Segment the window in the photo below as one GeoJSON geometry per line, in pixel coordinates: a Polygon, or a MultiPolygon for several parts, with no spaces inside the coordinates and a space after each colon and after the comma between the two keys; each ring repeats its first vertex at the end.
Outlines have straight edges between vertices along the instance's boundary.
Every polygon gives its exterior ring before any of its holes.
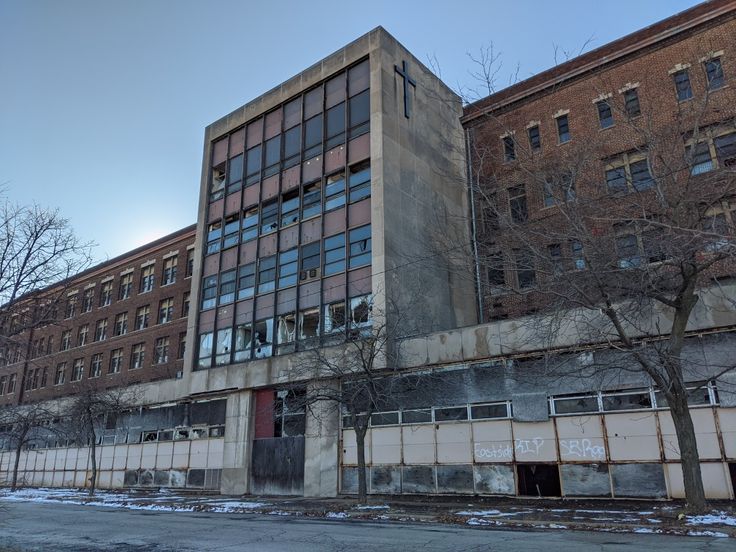
{"type": "Polygon", "coordinates": [[[141,272],[140,293],[143,293],[152,291],[154,286],[154,265],[151,264],[143,268],[141,272]]]}
{"type": "Polygon", "coordinates": [[[636,231],[636,226],[632,223],[620,223],[614,225],[615,243],[619,268],[626,269],[640,266],[642,260],[642,256],[636,231]]]}
{"type": "Polygon", "coordinates": [[[181,360],[184,358],[186,351],[186,332],[179,333],[179,342],[178,346],[177,359],[181,360]]]}
{"type": "Polygon", "coordinates": [[[341,272],[345,270],[345,234],[338,234],[324,240],[324,249],[325,253],[324,260],[324,270],[323,272],[325,276],[341,272]]]}
{"type": "Polygon", "coordinates": [[[255,263],[250,263],[239,268],[238,273],[238,300],[251,297],[254,295],[255,287],[255,263]]]}
{"type": "Polygon", "coordinates": [[[725,79],[720,57],[715,57],[704,62],[707,80],[707,88],[711,91],[723,87],[725,79]]]}
{"type": "Polygon", "coordinates": [[[60,351],[65,351],[71,349],[71,330],[67,330],[62,332],[60,347],[60,351]]]}
{"type": "Polygon", "coordinates": [[[488,265],[487,269],[488,283],[491,288],[502,288],[506,285],[505,278],[505,274],[503,256],[500,251],[496,251],[489,254],[488,259],[488,265]]]}
{"type": "Polygon", "coordinates": [[[91,378],[96,378],[101,376],[102,370],[102,365],[103,353],[97,353],[92,356],[90,365],[89,376],[91,378]]]}
{"type": "Polygon", "coordinates": [[[6,386],[7,382],[7,376],[4,376],[0,377],[0,395],[4,395],[5,393],[6,386]]]}
{"type": "Polygon", "coordinates": [[[245,211],[241,226],[241,240],[244,242],[257,238],[258,234],[258,224],[259,218],[258,207],[254,207],[245,211]]]}
{"type": "Polygon", "coordinates": [[[279,164],[281,157],[281,135],[278,135],[265,142],[265,150],[264,177],[265,177],[275,174],[279,171],[279,164]]]}
{"type": "Polygon", "coordinates": [[[306,309],[299,312],[299,340],[308,340],[319,336],[320,328],[320,317],[319,308],[309,308],[311,309],[306,309]]]}
{"type": "Polygon", "coordinates": [[[89,312],[93,309],[94,293],[94,288],[90,288],[85,291],[83,299],[83,305],[82,312],[84,313],[89,312]]]}
{"type": "Polygon", "coordinates": [[[370,125],[369,120],[370,116],[369,95],[369,90],[365,90],[349,99],[349,137],[354,138],[369,131],[370,125]]]}
{"type": "MultiPolygon", "coordinates": [[[[243,162],[244,158],[242,153],[230,158],[228,165],[227,192],[232,193],[240,189],[243,172],[243,162]]],[[[231,152],[231,154],[235,152],[231,152]]]]}
{"type": "Polygon", "coordinates": [[[230,363],[230,357],[232,345],[232,328],[225,328],[217,331],[216,340],[216,344],[215,361],[216,365],[222,365],[230,363]]]}
{"type": "Polygon", "coordinates": [[[212,360],[211,358],[213,350],[213,332],[206,332],[199,335],[199,341],[198,368],[210,368],[212,360]]]}
{"type": "Polygon", "coordinates": [[[161,324],[167,323],[173,321],[174,309],[174,305],[173,298],[168,298],[160,301],[159,306],[158,323],[161,324]]]}
{"type": "Polygon", "coordinates": [[[251,324],[239,324],[235,329],[234,361],[237,362],[250,359],[251,353],[252,328],[251,324]]]}
{"type": "Polygon", "coordinates": [[[253,184],[259,181],[262,161],[262,146],[259,145],[247,150],[246,155],[247,169],[246,186],[253,184]]]}
{"type": "Polygon", "coordinates": [[[131,355],[131,362],[130,369],[136,369],[143,368],[145,359],[145,343],[139,343],[132,346],[131,355]]]}
{"type": "Polygon", "coordinates": [[[515,266],[516,270],[517,284],[519,289],[526,289],[534,287],[536,284],[536,276],[532,254],[528,250],[516,249],[514,253],[515,266]]]}
{"type": "Polygon", "coordinates": [[[78,329],[77,346],[83,346],[87,344],[88,339],[89,325],[85,324],[78,329]]]}
{"type": "Polygon", "coordinates": [[[504,154],[504,161],[508,162],[512,161],[516,159],[515,142],[513,136],[504,136],[502,139],[504,154]]]}
{"type": "Polygon", "coordinates": [[[232,270],[223,272],[220,275],[219,302],[220,305],[232,303],[235,299],[237,269],[232,270]]]}
{"type": "Polygon", "coordinates": [[[596,106],[600,125],[601,129],[609,128],[614,125],[614,121],[612,109],[610,103],[609,99],[605,99],[600,101],[596,102],[596,106]]]}
{"type": "Polygon", "coordinates": [[[345,102],[341,102],[341,103],[331,108],[326,111],[326,138],[325,149],[328,150],[340,144],[344,143],[345,139],[345,102]]]}
{"type": "Polygon", "coordinates": [[[120,372],[122,368],[123,358],[123,348],[117,349],[111,351],[110,363],[108,371],[109,374],[114,374],[120,372]]]}
{"type": "Polygon", "coordinates": [[[296,190],[291,192],[284,194],[282,198],[281,217],[281,226],[284,227],[299,222],[299,191],[296,190]]]}
{"type": "Polygon", "coordinates": [[[291,167],[299,163],[299,154],[301,150],[301,126],[298,125],[284,132],[284,169],[291,167]]]}
{"type": "Polygon", "coordinates": [[[164,264],[162,281],[162,285],[167,285],[172,284],[176,281],[177,267],[177,256],[172,256],[164,260],[164,264]]]}
{"type": "Polygon", "coordinates": [[[551,244],[547,246],[549,258],[551,266],[551,273],[555,275],[561,274],[564,270],[563,262],[562,249],[561,244],[557,243],[555,244],[551,244]]]}
{"type": "Polygon", "coordinates": [[[216,305],[217,289],[217,282],[218,278],[216,274],[211,276],[208,276],[203,279],[203,288],[202,297],[201,310],[212,308],[216,305]]]}
{"type": "Polygon", "coordinates": [[[119,286],[119,300],[123,300],[129,298],[132,292],[133,278],[132,272],[121,276],[119,286]]]}
{"type": "Polygon", "coordinates": [[[345,203],[345,175],[343,171],[329,176],[327,178],[325,190],[325,212],[343,206],[345,203]]]}
{"type": "Polygon", "coordinates": [[[150,312],[150,307],[147,305],[137,309],[136,314],[136,319],[135,330],[141,330],[147,328],[149,324],[150,312]]]}
{"type": "Polygon", "coordinates": [[[468,419],[468,411],[467,407],[452,407],[448,408],[434,408],[434,417],[436,422],[464,420],[468,419]]]}
{"type": "Polygon", "coordinates": [[[322,152],[323,126],[323,115],[319,114],[311,118],[305,122],[304,141],[304,160],[309,159],[322,152]]]}
{"type": "Polygon", "coordinates": [[[116,315],[114,327],[114,334],[117,336],[123,335],[127,333],[128,321],[127,312],[116,315]]]}
{"type": "Polygon", "coordinates": [[[260,259],[258,265],[258,293],[262,293],[272,291],[275,289],[276,272],[276,255],[260,259]]]}
{"type": "Polygon", "coordinates": [[[271,319],[256,321],[254,328],[254,354],[255,358],[264,358],[272,355],[273,333],[273,320],[271,319]]]}
{"type": "Polygon", "coordinates": [[[316,215],[321,212],[321,182],[317,182],[306,185],[303,189],[302,212],[302,220],[316,215]]]}
{"type": "Polygon", "coordinates": [[[627,90],[623,93],[624,103],[624,108],[627,116],[631,118],[639,116],[641,113],[638,91],[635,87],[632,89],[627,90]]]}
{"type": "Polygon", "coordinates": [[[76,311],[77,297],[76,293],[69,296],[66,304],[65,315],[65,319],[69,319],[75,316],[76,311]]]}
{"type": "Polygon", "coordinates": [[[220,250],[222,231],[222,221],[218,221],[213,223],[209,224],[208,228],[207,239],[207,246],[206,253],[209,254],[215,253],[220,250]]]}
{"type": "Polygon", "coordinates": [[[79,381],[83,378],[84,364],[84,358],[75,359],[73,364],[72,375],[71,381],[79,381]]]}
{"type": "Polygon", "coordinates": [[[568,115],[564,114],[556,118],[556,123],[558,134],[559,143],[561,144],[569,141],[571,137],[569,127],[568,115]]]}
{"type": "Polygon", "coordinates": [[[97,321],[95,331],[95,341],[101,341],[106,339],[107,335],[107,321],[108,320],[105,319],[97,321]]]}
{"type": "Polygon", "coordinates": [[[568,173],[564,174],[552,176],[545,180],[544,185],[544,206],[547,207],[563,203],[567,203],[575,200],[576,195],[573,176],[568,173]]]}
{"type": "Polygon", "coordinates": [[[295,340],[296,326],[296,316],[294,312],[280,315],[277,320],[276,337],[276,345],[285,345],[291,343],[295,340]]]}
{"type": "Polygon", "coordinates": [[[578,413],[599,412],[598,395],[580,395],[578,396],[570,396],[552,397],[553,414],[571,414],[578,413]]]}
{"type": "Polygon", "coordinates": [[[193,273],[194,261],[194,249],[187,249],[187,258],[185,272],[185,277],[191,277],[193,273]]]}
{"type": "Polygon", "coordinates": [[[298,249],[296,248],[283,252],[279,254],[278,283],[278,287],[281,288],[296,285],[297,281],[297,265],[298,249]]]}
{"type": "Polygon", "coordinates": [[[354,297],[349,300],[350,312],[349,310],[351,327],[356,328],[368,327],[372,325],[372,300],[370,295],[363,295],[365,296],[354,297]]]}
{"type": "Polygon", "coordinates": [[[112,301],[112,297],[113,281],[107,281],[101,285],[99,306],[102,307],[110,305],[112,301]]]}
{"type": "Polygon", "coordinates": [[[682,101],[687,100],[693,97],[688,70],[684,69],[676,72],[673,75],[674,82],[678,101],[682,101]]]}
{"type": "Polygon", "coordinates": [[[169,337],[163,337],[156,339],[155,343],[154,356],[154,364],[164,364],[168,362],[169,358],[169,337]]]}
{"type": "Polygon", "coordinates": [[[471,413],[471,419],[486,419],[507,418],[510,416],[508,403],[504,402],[502,403],[475,405],[471,405],[470,409],[471,413]]]}
{"type": "Polygon", "coordinates": [[[604,411],[632,410],[652,408],[651,393],[647,390],[634,390],[630,391],[622,391],[602,394],[602,403],[604,411]]]}
{"type": "Polygon", "coordinates": [[[305,279],[308,277],[316,276],[318,274],[318,270],[320,266],[320,242],[318,241],[302,246],[301,251],[301,265],[300,270],[305,273],[300,276],[301,279],[305,279]],[[311,271],[315,271],[315,274],[312,274],[311,271]]]}
{"type": "Polygon", "coordinates": [[[62,385],[65,383],[65,379],[66,373],[65,374],[66,367],[66,363],[62,362],[57,365],[54,378],[54,385],[62,385]]]}
{"type": "Polygon", "coordinates": [[[572,256],[573,264],[575,270],[584,270],[586,267],[586,262],[584,257],[584,253],[583,246],[581,242],[577,240],[572,240],[570,244],[572,256]]]}
{"type": "Polygon", "coordinates": [[[698,143],[689,142],[687,149],[690,168],[692,175],[702,174],[718,168],[732,167],[736,161],[736,132],[726,127],[713,127],[704,130],[698,143]]]}
{"type": "Polygon", "coordinates": [[[48,368],[44,367],[42,370],[41,380],[40,385],[41,388],[45,388],[47,386],[48,374],[48,368]]]}
{"type": "Polygon", "coordinates": [[[350,202],[354,202],[371,196],[371,180],[370,161],[365,161],[367,162],[360,163],[350,168],[349,186],[350,202]]]}
{"type": "Polygon", "coordinates": [[[713,138],[714,146],[719,166],[723,168],[736,166],[736,132],[732,132],[727,134],[713,138]]]}
{"type": "Polygon", "coordinates": [[[340,332],[345,330],[346,313],[344,301],[337,301],[324,306],[324,333],[328,334],[340,332]]]}
{"type": "Polygon", "coordinates": [[[278,229],[278,200],[274,200],[263,204],[261,212],[262,217],[261,224],[261,234],[263,235],[268,234],[278,229]]]}
{"type": "Polygon", "coordinates": [[[240,240],[240,221],[237,214],[229,216],[225,219],[223,243],[222,245],[222,249],[226,249],[234,246],[238,244],[240,240]]]}
{"type": "Polygon", "coordinates": [[[224,161],[212,167],[211,175],[210,196],[210,201],[214,201],[223,197],[224,193],[226,175],[225,168],[225,161],[224,161]]]}
{"type": "Polygon", "coordinates": [[[652,187],[654,183],[653,179],[650,173],[648,159],[645,154],[637,153],[627,153],[614,160],[610,161],[606,166],[605,175],[607,188],[609,193],[614,194],[627,193],[631,191],[636,191],[640,192],[652,187]]]}
{"type": "Polygon", "coordinates": [[[14,373],[9,376],[8,382],[7,393],[10,394],[14,393],[16,384],[17,374],[14,373]]]}
{"type": "Polygon", "coordinates": [[[188,291],[183,294],[182,305],[182,317],[187,317],[189,313],[190,303],[190,292],[188,291]]]}
{"type": "Polygon", "coordinates": [[[371,224],[349,230],[349,242],[350,246],[349,255],[349,268],[353,268],[364,265],[371,264],[371,224]]]}
{"type": "Polygon", "coordinates": [[[538,125],[535,125],[528,128],[527,131],[530,148],[532,150],[537,150],[541,149],[541,139],[540,130],[538,125]]]}
{"type": "Polygon", "coordinates": [[[510,211],[511,213],[511,220],[515,223],[523,223],[527,221],[528,217],[527,199],[524,185],[523,185],[513,187],[508,190],[510,211]]]}

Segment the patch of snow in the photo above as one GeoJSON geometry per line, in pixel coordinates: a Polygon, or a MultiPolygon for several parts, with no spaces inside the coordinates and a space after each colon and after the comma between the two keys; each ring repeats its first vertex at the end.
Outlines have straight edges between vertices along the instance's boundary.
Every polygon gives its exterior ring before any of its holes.
{"type": "Polygon", "coordinates": [[[348,517],[348,514],[344,512],[327,512],[326,516],[327,518],[336,519],[344,519],[348,517]]]}
{"type": "Polygon", "coordinates": [[[355,510],[387,510],[391,508],[387,505],[362,505],[354,507],[355,510]]]}
{"type": "Polygon", "coordinates": [[[650,523],[657,524],[662,523],[662,521],[657,519],[651,518],[649,518],[645,521],[647,521],[650,523]]]}
{"type": "Polygon", "coordinates": [[[550,524],[546,527],[553,529],[567,529],[567,526],[565,525],[557,524],[551,523],[553,524],[550,524]]]}
{"type": "Polygon", "coordinates": [[[485,519],[472,517],[474,518],[467,519],[466,524],[468,525],[479,526],[483,526],[490,525],[491,521],[485,519]]]}
{"type": "Polygon", "coordinates": [[[687,516],[687,524],[692,525],[711,525],[716,524],[723,525],[736,526],[736,517],[729,515],[725,512],[721,511],[716,513],[696,516],[687,516]]]}
{"type": "Polygon", "coordinates": [[[656,532],[652,529],[648,528],[637,528],[632,532],[637,533],[652,533],[656,532]]]}
{"type": "Polygon", "coordinates": [[[728,538],[729,535],[725,533],[714,531],[704,530],[706,531],[690,531],[686,534],[689,536],[704,536],[722,538],[728,538]]]}
{"type": "Polygon", "coordinates": [[[214,506],[214,508],[207,508],[217,512],[227,512],[241,510],[250,510],[269,506],[269,503],[253,502],[231,501],[213,501],[206,504],[214,506]]]}
{"type": "Polygon", "coordinates": [[[470,511],[462,511],[456,512],[456,515],[467,516],[496,516],[502,514],[502,512],[498,510],[488,510],[470,511]]]}
{"type": "Polygon", "coordinates": [[[270,515],[287,516],[289,516],[291,515],[291,513],[279,510],[273,510],[267,513],[270,515]]]}

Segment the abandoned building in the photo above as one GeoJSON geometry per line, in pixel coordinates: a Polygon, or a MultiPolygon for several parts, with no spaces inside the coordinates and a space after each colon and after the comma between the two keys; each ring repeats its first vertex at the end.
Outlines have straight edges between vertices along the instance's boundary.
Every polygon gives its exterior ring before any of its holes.
{"type": "MultiPolygon", "coordinates": [[[[687,101],[707,93],[719,116],[707,122],[708,135],[683,147],[699,146],[699,170],[732,166],[736,157],[735,57],[736,5],[718,0],[700,5],[589,52],[468,105],[381,27],[372,31],[206,128],[197,224],[78,275],[68,286],[59,322],[12,338],[18,346],[4,349],[0,369],[0,406],[59,400],[74,391],[70,383],[87,377],[140,389],[140,406],[107,420],[99,440],[99,487],[180,487],[213,489],[228,494],[273,494],[333,496],[358,490],[355,431],[338,411],[317,418],[298,400],[311,383],[297,368],[311,349],[341,347],[340,339],[370,327],[376,318],[402,317],[400,369],[434,373],[432,384],[422,393],[397,393],[372,414],[365,444],[369,492],[379,494],[454,494],[650,498],[681,498],[684,492],[675,428],[664,396],[643,374],[630,372],[613,379],[534,377],[549,361],[526,329],[541,304],[534,294],[497,293],[499,287],[534,287],[535,274],[527,267],[476,262],[471,278],[434,239],[438,228],[458,241],[458,250],[472,251],[476,238],[494,235],[486,215],[468,191],[467,180],[490,169],[499,197],[513,215],[532,219],[554,204],[553,194],[518,185],[516,160],[523,148],[563,161],[571,143],[603,140],[609,149],[599,167],[603,183],[627,187],[646,180],[647,161],[636,152],[636,137],[616,130],[620,117],[655,111],[659,120],[673,120],[687,101]],[[473,154],[481,146],[487,154],[480,160],[473,154]]],[[[736,499],[736,376],[711,368],[726,364],[736,345],[736,308],[705,292],[684,348],[696,367],[687,376],[698,389],[691,402],[707,497],[736,499]]],[[[43,432],[21,456],[20,477],[28,485],[83,486],[89,475],[89,447],[43,432]]],[[[600,343],[580,348],[581,336],[561,331],[548,346],[560,361],[581,371],[594,363],[627,361],[600,343]]],[[[6,439],[0,454],[0,478],[7,478],[15,459],[6,439]]],[[[736,205],[719,206],[724,224],[735,224],[736,205]]],[[[735,293],[730,279],[719,287],[735,293]]]]}

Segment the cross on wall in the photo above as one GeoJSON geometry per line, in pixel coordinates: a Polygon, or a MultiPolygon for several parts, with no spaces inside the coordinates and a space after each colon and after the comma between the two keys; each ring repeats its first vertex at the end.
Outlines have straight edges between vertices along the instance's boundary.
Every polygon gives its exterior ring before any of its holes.
{"type": "Polygon", "coordinates": [[[403,96],[404,106],[404,112],[406,119],[410,118],[410,97],[408,87],[410,85],[416,88],[416,81],[412,79],[409,75],[407,62],[403,59],[401,68],[397,65],[395,65],[395,72],[399,74],[403,78],[404,84],[404,92],[403,96]]]}

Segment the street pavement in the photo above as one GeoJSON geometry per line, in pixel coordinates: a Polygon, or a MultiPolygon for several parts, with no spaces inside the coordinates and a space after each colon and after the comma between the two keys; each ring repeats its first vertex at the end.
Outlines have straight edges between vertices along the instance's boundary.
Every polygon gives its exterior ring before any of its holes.
{"type": "Polygon", "coordinates": [[[4,503],[0,512],[0,552],[19,551],[87,552],[98,551],[134,552],[244,551],[265,552],[375,552],[379,551],[424,552],[482,551],[527,552],[651,551],[653,547],[669,551],[734,551],[736,546],[731,538],[575,531],[551,528],[540,530],[504,530],[487,527],[472,528],[434,523],[408,523],[343,519],[313,519],[274,515],[203,512],[175,512],[125,509],[73,504],[14,501],[4,503]]]}

